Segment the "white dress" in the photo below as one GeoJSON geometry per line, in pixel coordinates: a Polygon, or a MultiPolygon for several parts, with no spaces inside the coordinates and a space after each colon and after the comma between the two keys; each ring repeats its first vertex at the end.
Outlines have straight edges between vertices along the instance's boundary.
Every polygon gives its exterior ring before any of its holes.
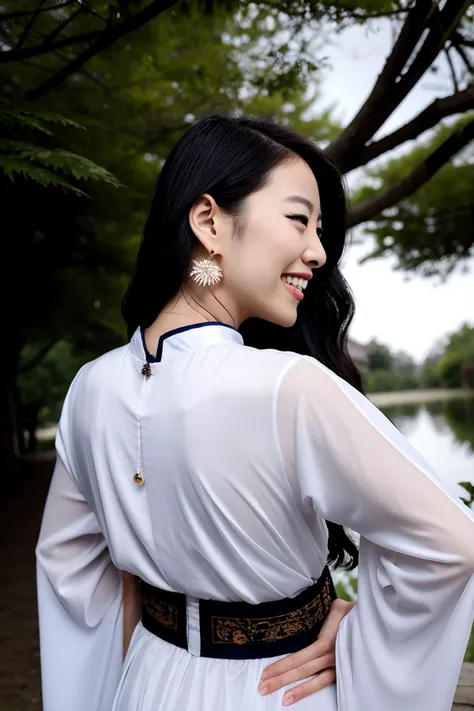
{"type": "Polygon", "coordinates": [[[165,333],[148,380],[141,372],[147,356],[139,329],[130,344],[110,352],[83,367],[73,381],[64,405],[57,436],[57,460],[36,550],[44,711],[277,711],[286,688],[262,698],[256,691],[263,668],[277,659],[226,660],[200,657],[197,598],[256,603],[294,596],[321,576],[328,555],[326,518],[360,533],[359,602],[342,622],[337,640],[337,683],[296,704],[297,711],[450,711],[474,615],[474,516],[392,424],[364,396],[315,360],[295,354],[245,347],[239,332],[222,324],[210,323],[165,333]],[[125,661],[122,665],[122,590],[119,570],[130,571],[155,586],[187,594],[189,651],[160,640],[138,623],[125,661]],[[141,451],[144,486],[133,483],[141,451]]]}

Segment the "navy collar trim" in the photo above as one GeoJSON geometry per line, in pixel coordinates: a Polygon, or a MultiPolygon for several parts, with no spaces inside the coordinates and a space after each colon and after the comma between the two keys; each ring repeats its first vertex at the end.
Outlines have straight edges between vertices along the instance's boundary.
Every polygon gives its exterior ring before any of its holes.
{"type": "Polygon", "coordinates": [[[145,340],[144,328],[140,326],[140,333],[144,352],[146,356],[146,361],[149,363],[161,362],[163,354],[163,347],[166,339],[184,332],[204,327],[215,326],[225,327],[230,329],[240,335],[239,331],[231,325],[216,321],[204,322],[196,324],[193,324],[173,329],[161,335],[158,342],[157,351],[155,356],[148,351],[145,340]]]}

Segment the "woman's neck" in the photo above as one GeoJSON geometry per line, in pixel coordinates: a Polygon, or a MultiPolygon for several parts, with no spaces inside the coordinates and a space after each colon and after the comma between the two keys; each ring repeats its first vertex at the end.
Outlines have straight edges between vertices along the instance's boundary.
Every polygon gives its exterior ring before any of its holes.
{"type": "Polygon", "coordinates": [[[158,343],[161,336],[170,331],[182,327],[196,324],[216,321],[228,325],[238,327],[233,318],[222,305],[209,294],[213,304],[209,304],[209,298],[199,300],[189,292],[180,291],[178,295],[168,302],[151,325],[144,331],[145,343],[150,354],[156,352],[158,343]]]}

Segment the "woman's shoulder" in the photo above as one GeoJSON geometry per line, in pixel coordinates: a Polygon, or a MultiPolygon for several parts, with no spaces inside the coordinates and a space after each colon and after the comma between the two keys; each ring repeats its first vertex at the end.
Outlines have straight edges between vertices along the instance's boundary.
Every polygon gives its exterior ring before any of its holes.
{"type": "Polygon", "coordinates": [[[66,402],[86,394],[85,395],[89,396],[93,393],[97,393],[102,390],[109,380],[112,373],[116,372],[117,366],[123,357],[127,347],[122,346],[99,355],[98,357],[87,362],[78,370],[69,387],[66,397],[66,402]]]}
{"type": "Polygon", "coordinates": [[[304,358],[301,354],[289,351],[281,351],[274,349],[261,349],[244,345],[234,349],[234,357],[229,363],[230,367],[245,377],[250,377],[254,380],[274,386],[278,384],[286,372],[296,363],[300,361],[304,358]]]}
{"type": "Polygon", "coordinates": [[[261,374],[269,373],[278,380],[278,384],[289,383],[291,388],[297,391],[315,388],[323,381],[329,381],[334,388],[352,387],[342,378],[316,358],[291,351],[281,351],[273,349],[260,349],[244,346],[240,351],[238,359],[242,364],[246,364],[261,374]]]}
{"type": "Polygon", "coordinates": [[[330,368],[313,357],[304,355],[293,359],[283,373],[279,386],[280,398],[285,401],[288,407],[298,407],[301,400],[318,402],[319,407],[329,408],[338,407],[341,402],[350,401],[357,407],[362,408],[370,407],[370,402],[364,394],[330,368]]]}
{"type": "Polygon", "coordinates": [[[234,374],[237,379],[244,378],[249,378],[280,388],[284,386],[292,391],[296,397],[299,393],[308,391],[316,392],[324,382],[327,389],[347,391],[348,393],[357,392],[361,397],[365,397],[345,380],[327,366],[320,362],[317,358],[292,351],[282,351],[274,349],[261,349],[243,345],[233,349],[231,357],[227,358],[228,350],[224,359],[228,368],[227,373],[234,374]]]}

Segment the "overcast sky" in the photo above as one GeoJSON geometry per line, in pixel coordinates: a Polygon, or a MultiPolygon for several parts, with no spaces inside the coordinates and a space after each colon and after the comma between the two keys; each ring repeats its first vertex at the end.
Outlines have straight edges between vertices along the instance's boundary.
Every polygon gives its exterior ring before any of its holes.
{"type": "MultiPolygon", "coordinates": [[[[393,269],[394,260],[388,259],[375,260],[363,265],[357,265],[358,260],[369,251],[372,243],[369,236],[365,245],[354,245],[349,247],[343,261],[342,270],[354,293],[356,301],[356,313],[350,335],[363,343],[375,337],[393,348],[407,351],[418,361],[423,359],[436,340],[455,330],[465,321],[474,326],[474,264],[470,264],[469,274],[453,274],[446,283],[440,285],[439,280],[413,277],[407,282],[404,274],[393,269]]],[[[336,115],[343,123],[347,123],[367,96],[382,66],[391,44],[391,36],[387,25],[382,25],[381,32],[368,34],[361,26],[344,31],[326,51],[333,68],[325,71],[322,89],[322,103],[337,105],[336,115]]],[[[387,122],[379,134],[390,132],[410,119],[438,96],[452,93],[452,86],[438,75],[427,75],[417,86],[387,122]]]]}

